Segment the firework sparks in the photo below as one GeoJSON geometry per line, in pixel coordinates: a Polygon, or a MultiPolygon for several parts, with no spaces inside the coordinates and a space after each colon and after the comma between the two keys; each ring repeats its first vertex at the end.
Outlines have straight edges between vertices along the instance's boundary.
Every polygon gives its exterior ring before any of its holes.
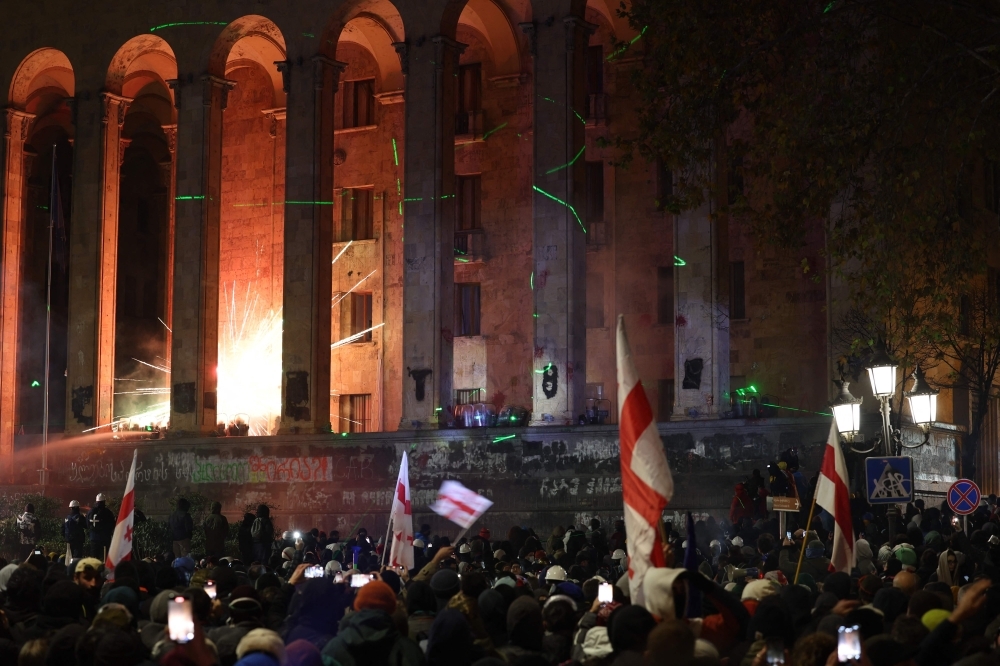
{"type": "Polygon", "coordinates": [[[280,414],[282,317],[280,309],[265,312],[252,283],[248,283],[242,304],[237,303],[237,282],[233,282],[231,290],[224,284],[224,298],[227,320],[221,332],[218,366],[218,414],[242,418],[249,426],[249,435],[273,435],[274,420],[280,414]]]}
{"type": "Polygon", "coordinates": [[[351,343],[359,339],[369,332],[373,331],[385,325],[384,323],[380,323],[338,341],[332,344],[331,345],[331,349],[335,349],[343,345],[351,343]]]}

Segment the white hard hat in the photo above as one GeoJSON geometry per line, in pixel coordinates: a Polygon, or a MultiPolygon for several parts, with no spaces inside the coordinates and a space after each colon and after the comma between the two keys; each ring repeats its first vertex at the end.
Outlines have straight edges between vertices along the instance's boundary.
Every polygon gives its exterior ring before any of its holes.
{"type": "Polygon", "coordinates": [[[567,581],[567,574],[564,568],[558,565],[554,565],[548,569],[545,578],[546,581],[567,581]]]}
{"type": "Polygon", "coordinates": [[[612,560],[620,560],[624,559],[626,555],[623,549],[616,549],[613,553],[611,557],[612,560]]]}
{"type": "Polygon", "coordinates": [[[731,542],[733,546],[740,547],[744,545],[742,538],[737,536],[733,538],[731,542]]]}
{"type": "Polygon", "coordinates": [[[412,544],[414,548],[424,548],[425,544],[423,540],[419,539],[414,539],[413,544],[412,544]]]}
{"type": "Polygon", "coordinates": [[[79,507],[80,503],[76,500],[72,500],[69,504],[69,508],[79,507]]]}
{"type": "Polygon", "coordinates": [[[106,501],[106,497],[103,493],[99,493],[96,497],[96,501],[106,501]]]}
{"type": "Polygon", "coordinates": [[[471,553],[471,548],[468,543],[467,543],[460,545],[459,552],[460,554],[464,554],[471,553]]]}
{"type": "Polygon", "coordinates": [[[294,534],[290,531],[284,531],[282,534],[282,540],[292,540],[294,534]]]}

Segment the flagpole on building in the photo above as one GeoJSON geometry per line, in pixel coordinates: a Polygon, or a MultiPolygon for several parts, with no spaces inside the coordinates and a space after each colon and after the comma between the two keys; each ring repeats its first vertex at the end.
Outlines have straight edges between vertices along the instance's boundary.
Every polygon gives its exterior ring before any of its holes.
{"type": "Polygon", "coordinates": [[[57,189],[57,171],[56,166],[57,146],[53,143],[52,158],[52,181],[50,185],[50,195],[48,237],[47,281],[45,341],[45,350],[43,392],[42,456],[42,466],[40,470],[40,479],[44,495],[48,479],[47,452],[49,421],[50,352],[51,340],[51,306],[54,216],[56,215],[56,205],[62,203],[55,200],[57,189]]]}

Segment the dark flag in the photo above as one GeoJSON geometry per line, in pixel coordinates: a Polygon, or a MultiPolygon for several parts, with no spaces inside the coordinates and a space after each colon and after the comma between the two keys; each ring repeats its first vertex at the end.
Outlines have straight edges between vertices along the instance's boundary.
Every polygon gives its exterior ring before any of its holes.
{"type": "Polygon", "coordinates": [[[63,207],[62,203],[57,168],[56,147],[54,144],[53,149],[52,171],[49,212],[52,229],[52,260],[54,266],[65,272],[67,268],[68,258],[68,244],[63,207]]]}
{"type": "MultiPolygon", "coordinates": [[[[688,510],[686,521],[687,543],[684,555],[684,568],[688,571],[690,576],[700,576],[695,533],[695,524],[691,512],[688,510]]],[[[685,618],[697,618],[702,616],[702,593],[690,584],[688,587],[685,614],[685,618]]]]}

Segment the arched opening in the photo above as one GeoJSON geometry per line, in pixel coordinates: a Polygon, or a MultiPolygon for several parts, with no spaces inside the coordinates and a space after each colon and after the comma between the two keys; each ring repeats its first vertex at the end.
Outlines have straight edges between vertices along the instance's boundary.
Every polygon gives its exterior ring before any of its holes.
{"type": "Polygon", "coordinates": [[[385,257],[402,256],[402,154],[405,120],[403,99],[404,75],[395,45],[404,41],[401,16],[388,0],[356,4],[343,18],[343,27],[336,38],[335,59],[347,65],[340,77],[334,108],[334,264],[332,268],[330,409],[332,429],[336,432],[367,432],[384,430],[387,423],[399,423],[399,407],[392,402],[398,391],[385,386],[397,386],[402,379],[397,359],[401,357],[402,262],[386,262],[385,257]]]}
{"type": "Polygon", "coordinates": [[[226,28],[213,55],[213,73],[234,82],[223,117],[220,234],[220,292],[217,421],[228,434],[273,435],[280,413],[281,381],[281,340],[284,233],[285,97],[282,76],[274,62],[286,60],[284,39],[277,27],[266,18],[245,16],[226,28]]]}
{"type": "Polygon", "coordinates": [[[114,394],[112,417],[118,428],[141,428],[149,425],[164,426],[169,418],[170,368],[170,339],[172,284],[174,147],[176,132],[176,119],[172,95],[165,81],[176,78],[177,66],[172,50],[162,39],[152,35],[139,35],[123,45],[112,61],[106,83],[107,91],[122,98],[128,106],[120,132],[117,255],[115,278],[114,394]]]}
{"type": "Polygon", "coordinates": [[[28,435],[42,432],[45,408],[46,320],[47,301],[51,303],[49,332],[48,421],[50,432],[60,432],[65,428],[69,262],[68,238],[71,225],[71,203],[73,152],[71,141],[73,135],[72,114],[67,101],[75,92],[74,71],[64,53],[47,47],[29,55],[16,72],[9,94],[8,128],[12,130],[16,117],[21,120],[21,133],[11,132],[6,169],[4,245],[16,249],[5,251],[3,274],[5,288],[3,297],[4,319],[12,322],[1,331],[3,347],[16,350],[16,370],[4,357],[3,381],[14,380],[16,405],[5,403],[4,428],[12,427],[12,432],[28,435]],[[49,290],[50,221],[53,225],[51,286],[49,290]],[[53,173],[58,184],[58,199],[53,199],[53,173]]]}

